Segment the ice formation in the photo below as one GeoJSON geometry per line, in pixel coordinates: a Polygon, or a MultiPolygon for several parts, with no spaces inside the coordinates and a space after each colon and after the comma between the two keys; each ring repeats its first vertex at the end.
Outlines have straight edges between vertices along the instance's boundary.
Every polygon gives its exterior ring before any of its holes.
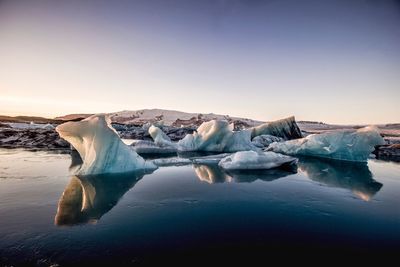
{"type": "Polygon", "coordinates": [[[329,158],[340,160],[355,161],[363,162],[367,160],[370,154],[374,149],[374,146],[385,144],[376,127],[369,126],[355,131],[337,131],[318,134],[313,134],[301,139],[293,140],[277,143],[272,143],[268,148],[268,150],[289,155],[302,155],[329,158]]]}
{"type": "Polygon", "coordinates": [[[298,160],[292,157],[272,152],[265,152],[245,151],[241,151],[224,158],[218,163],[220,167],[226,170],[255,170],[270,169],[282,166],[283,165],[294,165],[298,160]]]}
{"type": "Polygon", "coordinates": [[[272,135],[260,135],[258,136],[257,136],[252,139],[252,143],[257,147],[261,148],[265,148],[269,146],[271,143],[275,142],[279,142],[284,141],[283,138],[274,136],[272,135]]]}
{"type": "Polygon", "coordinates": [[[251,138],[261,135],[272,135],[278,137],[284,138],[285,140],[289,140],[299,138],[303,137],[302,136],[301,132],[295,120],[294,116],[291,117],[271,122],[265,123],[255,127],[251,128],[251,138]]]}
{"type": "Polygon", "coordinates": [[[186,135],[183,139],[178,142],[178,150],[183,151],[199,151],[222,152],[232,152],[257,149],[251,142],[251,132],[247,130],[233,132],[233,125],[224,120],[210,120],[212,121],[205,122],[200,125],[195,133],[186,135]]]}
{"type": "Polygon", "coordinates": [[[76,174],[83,175],[87,175],[107,173],[119,173],[133,171],[143,169],[155,169],[156,167],[153,163],[147,162],[141,157],[129,146],[123,143],[116,132],[111,126],[110,121],[105,115],[94,115],[78,122],[67,122],[58,126],[56,130],[62,138],[69,142],[78,152],[83,162],[76,174]]]}
{"type": "Polygon", "coordinates": [[[228,153],[221,153],[223,154],[218,154],[206,156],[196,157],[192,157],[191,159],[194,164],[217,164],[221,161],[220,160],[232,154],[228,153]]]}
{"type": "Polygon", "coordinates": [[[140,140],[132,144],[135,151],[140,154],[173,154],[177,152],[177,148],[174,146],[160,146],[155,144],[154,142],[145,140],[140,140]]]}
{"type": "Polygon", "coordinates": [[[160,158],[152,160],[152,161],[155,165],[160,167],[173,166],[182,166],[192,164],[192,162],[191,160],[186,158],[173,157],[171,158],[160,158]]]}
{"type": "Polygon", "coordinates": [[[150,135],[154,141],[155,144],[159,146],[176,146],[176,144],[172,142],[168,136],[159,128],[153,125],[151,125],[148,130],[148,131],[150,135]]]}

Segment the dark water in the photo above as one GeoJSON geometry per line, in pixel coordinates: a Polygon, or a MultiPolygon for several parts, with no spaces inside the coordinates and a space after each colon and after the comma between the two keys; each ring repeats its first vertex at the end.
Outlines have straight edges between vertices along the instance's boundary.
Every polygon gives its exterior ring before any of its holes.
{"type": "Polygon", "coordinates": [[[323,255],[333,259],[345,255],[357,256],[360,261],[375,257],[381,260],[400,252],[400,165],[381,161],[371,161],[366,164],[354,164],[306,159],[300,159],[297,170],[277,170],[255,173],[224,173],[218,167],[201,165],[195,166],[163,167],[150,174],[136,173],[90,177],[80,177],[67,175],[71,160],[69,155],[51,154],[43,152],[29,152],[18,150],[0,150],[0,265],[27,265],[46,266],[85,265],[90,263],[119,265],[155,262],[211,263],[218,259],[223,262],[246,262],[275,259],[312,258],[323,255]]]}

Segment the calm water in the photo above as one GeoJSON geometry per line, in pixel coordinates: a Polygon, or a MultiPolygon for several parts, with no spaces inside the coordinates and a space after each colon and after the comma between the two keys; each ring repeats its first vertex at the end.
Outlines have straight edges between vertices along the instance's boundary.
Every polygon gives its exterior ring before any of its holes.
{"type": "Polygon", "coordinates": [[[225,173],[214,166],[183,166],[163,167],[150,174],[134,173],[123,175],[88,177],[70,176],[68,170],[71,164],[71,155],[17,150],[0,150],[0,264],[28,264],[42,266],[83,264],[91,262],[128,264],[182,259],[189,258],[195,262],[207,259],[212,256],[234,260],[297,254],[309,255],[321,253],[333,256],[346,253],[364,256],[392,254],[400,251],[400,164],[372,160],[365,164],[347,164],[329,161],[301,159],[297,171],[274,171],[258,173],[225,173]]]}

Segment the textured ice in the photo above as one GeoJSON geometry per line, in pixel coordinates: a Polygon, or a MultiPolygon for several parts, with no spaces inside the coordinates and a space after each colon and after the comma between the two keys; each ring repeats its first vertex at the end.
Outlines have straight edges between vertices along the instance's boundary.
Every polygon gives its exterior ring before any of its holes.
{"type": "Polygon", "coordinates": [[[190,159],[177,157],[174,157],[170,158],[160,158],[152,160],[152,161],[155,165],[160,167],[173,166],[180,166],[192,164],[192,162],[190,159]]]}
{"type": "Polygon", "coordinates": [[[176,144],[172,142],[168,136],[159,128],[153,125],[151,125],[148,130],[148,131],[150,135],[154,141],[155,144],[159,146],[176,146],[176,144]]]}
{"type": "Polygon", "coordinates": [[[218,163],[220,167],[226,170],[258,170],[275,168],[284,165],[294,165],[298,160],[292,157],[272,152],[265,152],[245,151],[241,151],[224,158],[218,163]]]}
{"type": "Polygon", "coordinates": [[[251,142],[251,131],[246,130],[235,132],[233,130],[233,125],[224,120],[210,120],[212,121],[205,122],[200,125],[195,133],[186,135],[183,139],[178,142],[178,150],[183,151],[198,151],[221,152],[232,152],[257,149],[251,142]]]}
{"type": "Polygon", "coordinates": [[[272,143],[268,148],[268,150],[289,155],[302,155],[329,158],[340,160],[354,161],[358,161],[362,162],[367,161],[370,153],[374,150],[374,146],[381,145],[385,143],[383,139],[375,127],[370,126],[354,131],[337,131],[318,134],[313,134],[301,139],[293,140],[277,143],[272,143]]]}
{"type": "Polygon", "coordinates": [[[295,117],[291,117],[271,122],[265,123],[255,127],[251,128],[252,134],[251,133],[252,138],[261,135],[271,135],[283,138],[286,140],[301,138],[302,134],[295,120],[295,117]]]}
{"type": "Polygon", "coordinates": [[[265,148],[269,146],[271,143],[275,142],[279,142],[284,141],[283,138],[271,135],[259,135],[261,136],[257,136],[252,139],[252,143],[257,147],[261,148],[265,148]]]}
{"type": "Polygon", "coordinates": [[[144,140],[140,140],[132,144],[136,152],[140,154],[172,154],[177,152],[177,148],[174,146],[168,146],[170,145],[162,146],[158,145],[151,141],[144,140]]]}
{"type": "Polygon", "coordinates": [[[69,142],[78,152],[83,162],[76,174],[83,175],[87,175],[107,173],[118,173],[148,169],[155,169],[156,167],[153,163],[147,162],[141,157],[129,146],[123,143],[116,132],[111,126],[110,121],[105,115],[94,115],[78,122],[67,122],[58,126],[56,130],[62,138],[69,142]]]}
{"type": "Polygon", "coordinates": [[[197,157],[192,157],[191,159],[193,163],[198,164],[217,164],[221,161],[220,160],[230,155],[230,153],[223,153],[221,154],[211,155],[207,156],[197,157]]]}

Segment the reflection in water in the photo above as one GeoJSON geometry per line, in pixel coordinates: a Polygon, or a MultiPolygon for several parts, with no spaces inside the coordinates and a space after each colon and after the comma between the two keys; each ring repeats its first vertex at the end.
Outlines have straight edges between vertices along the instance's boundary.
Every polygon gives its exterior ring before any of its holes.
{"type": "Polygon", "coordinates": [[[307,174],[307,175],[311,180],[319,182],[329,186],[343,188],[351,190],[354,194],[363,200],[368,201],[382,188],[382,184],[374,180],[371,172],[366,163],[355,163],[342,161],[307,158],[301,158],[298,164],[301,171],[307,174]]]}
{"type": "Polygon", "coordinates": [[[120,198],[140,180],[146,173],[142,172],[128,172],[130,173],[85,176],[81,177],[77,176],[72,176],[70,181],[59,200],[57,212],[55,219],[55,225],[71,225],[91,222],[93,223],[100,219],[103,215],[113,208],[118,202],[120,198]]]}
{"type": "Polygon", "coordinates": [[[242,183],[246,182],[249,183],[253,182],[257,180],[267,181],[271,181],[288,176],[297,172],[297,170],[294,166],[286,169],[278,168],[267,170],[258,171],[254,170],[248,171],[231,171],[227,172],[222,169],[217,165],[193,165],[196,174],[200,180],[211,184],[218,183],[231,182],[242,183]]]}

